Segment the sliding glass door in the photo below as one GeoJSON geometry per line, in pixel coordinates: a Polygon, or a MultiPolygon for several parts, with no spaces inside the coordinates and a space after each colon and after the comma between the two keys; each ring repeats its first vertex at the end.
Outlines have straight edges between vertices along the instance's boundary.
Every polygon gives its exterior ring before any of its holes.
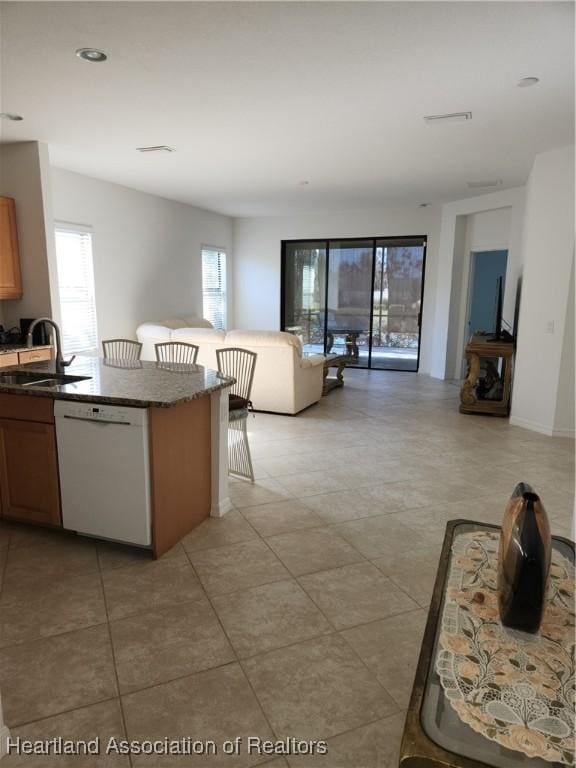
{"type": "Polygon", "coordinates": [[[386,239],[376,240],[371,368],[395,370],[417,371],[419,354],[425,247],[421,240],[408,241],[386,239]]]}
{"type": "Polygon", "coordinates": [[[283,241],[282,246],[282,291],[281,328],[300,337],[306,352],[343,355],[347,358],[347,365],[366,368],[417,371],[418,367],[426,241],[424,237],[409,238],[376,238],[300,241],[283,241]]]}

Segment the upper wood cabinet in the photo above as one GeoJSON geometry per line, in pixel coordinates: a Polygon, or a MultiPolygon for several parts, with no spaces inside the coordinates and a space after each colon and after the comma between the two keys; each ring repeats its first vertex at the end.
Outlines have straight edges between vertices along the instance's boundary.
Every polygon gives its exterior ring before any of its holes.
{"type": "Polygon", "coordinates": [[[15,207],[14,199],[7,197],[0,197],[0,299],[17,299],[23,296],[22,288],[15,207]]]}

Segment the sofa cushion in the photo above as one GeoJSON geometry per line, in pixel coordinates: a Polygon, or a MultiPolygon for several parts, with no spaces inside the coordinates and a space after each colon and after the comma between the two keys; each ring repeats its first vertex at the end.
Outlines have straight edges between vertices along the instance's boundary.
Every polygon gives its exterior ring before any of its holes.
{"type": "Polygon", "coordinates": [[[294,347],[301,355],[302,349],[302,344],[300,340],[297,336],[286,332],[272,331],[259,331],[233,330],[226,333],[226,344],[232,347],[294,347]]]}
{"type": "Polygon", "coordinates": [[[224,344],[226,336],[225,332],[212,328],[181,327],[171,332],[171,340],[192,343],[200,346],[203,344],[224,344]]]}
{"type": "Polygon", "coordinates": [[[212,329],[213,327],[212,323],[206,319],[192,316],[184,317],[181,325],[171,327],[177,328],[181,327],[186,326],[194,328],[205,328],[212,329]]]}

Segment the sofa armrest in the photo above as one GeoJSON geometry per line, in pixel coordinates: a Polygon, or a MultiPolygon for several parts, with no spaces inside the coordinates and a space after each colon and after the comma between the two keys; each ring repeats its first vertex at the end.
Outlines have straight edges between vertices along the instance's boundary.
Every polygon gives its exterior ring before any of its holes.
{"type": "Polygon", "coordinates": [[[326,359],[323,355],[318,354],[316,355],[312,355],[301,358],[300,363],[300,368],[310,368],[322,365],[323,366],[326,359]]]}

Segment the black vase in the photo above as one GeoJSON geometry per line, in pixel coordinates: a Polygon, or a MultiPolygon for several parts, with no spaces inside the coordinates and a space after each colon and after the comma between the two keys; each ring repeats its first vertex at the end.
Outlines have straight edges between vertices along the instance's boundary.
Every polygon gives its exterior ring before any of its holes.
{"type": "Polygon", "coordinates": [[[551,539],[549,523],[544,507],[539,497],[527,483],[518,483],[507,505],[502,524],[498,562],[498,575],[497,582],[500,617],[502,624],[508,627],[530,633],[537,633],[541,623],[548,581],[551,553],[551,539]]]}

